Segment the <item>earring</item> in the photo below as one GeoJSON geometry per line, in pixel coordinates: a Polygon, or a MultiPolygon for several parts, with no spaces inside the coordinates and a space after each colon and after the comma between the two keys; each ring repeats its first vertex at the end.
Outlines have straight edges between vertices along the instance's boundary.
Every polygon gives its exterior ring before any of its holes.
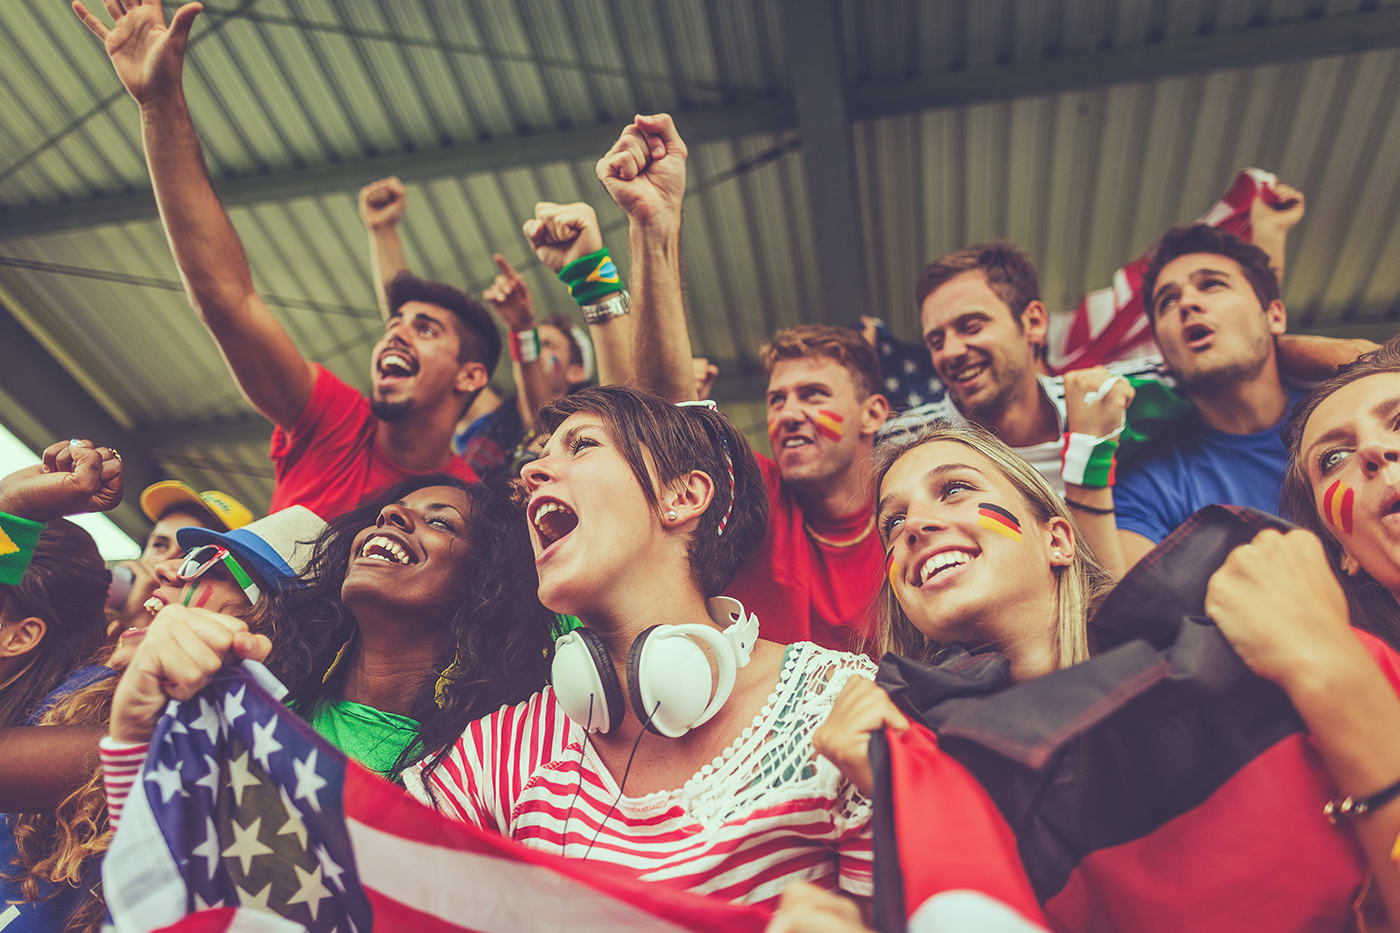
{"type": "Polygon", "coordinates": [[[669,510],[666,514],[667,520],[673,522],[677,520],[678,516],[677,512],[674,510],[669,510]]]}

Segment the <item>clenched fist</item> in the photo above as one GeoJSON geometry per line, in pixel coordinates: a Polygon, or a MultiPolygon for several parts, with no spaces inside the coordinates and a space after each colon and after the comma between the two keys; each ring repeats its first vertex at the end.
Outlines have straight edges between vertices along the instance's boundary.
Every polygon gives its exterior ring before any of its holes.
{"type": "Polygon", "coordinates": [[[538,202],[535,206],[535,216],[525,221],[522,226],[523,233],[542,264],[556,274],[566,266],[578,259],[596,252],[604,246],[596,211],[583,201],[560,205],[552,202],[538,202]]]}
{"type": "Polygon", "coordinates": [[[374,182],[362,188],[359,194],[359,204],[360,214],[366,227],[372,230],[380,228],[396,226],[403,218],[406,206],[406,190],[401,181],[394,175],[374,182]]]}
{"type": "Polygon", "coordinates": [[[596,164],[596,174],[614,201],[633,222],[656,232],[679,234],[681,206],[685,188],[687,149],[669,114],[648,115],[638,115],[622,132],[618,140],[596,164]]]}
{"type": "Polygon", "coordinates": [[[124,483],[124,470],[119,454],[111,447],[96,447],[88,440],[59,441],[44,450],[43,462],[14,472],[0,481],[0,510],[32,521],[45,522],[67,515],[110,510],[121,502],[124,483]]]}

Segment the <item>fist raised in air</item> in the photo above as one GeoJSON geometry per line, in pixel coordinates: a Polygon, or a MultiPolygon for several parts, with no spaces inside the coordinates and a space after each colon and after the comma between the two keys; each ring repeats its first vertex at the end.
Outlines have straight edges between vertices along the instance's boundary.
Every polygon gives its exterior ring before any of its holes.
{"type": "Polygon", "coordinates": [[[596,174],[614,201],[634,223],[664,233],[678,233],[685,186],[687,149],[669,114],[639,115],[622,132],[617,141],[596,165],[596,174]]]}

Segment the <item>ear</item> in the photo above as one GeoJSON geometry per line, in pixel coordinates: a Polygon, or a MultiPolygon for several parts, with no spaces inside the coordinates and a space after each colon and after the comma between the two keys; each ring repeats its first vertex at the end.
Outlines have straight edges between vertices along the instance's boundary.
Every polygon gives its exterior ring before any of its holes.
{"type": "Polygon", "coordinates": [[[1073,563],[1075,554],[1076,542],[1072,524],[1061,516],[1053,516],[1044,527],[1050,566],[1055,567],[1070,567],[1073,563]]]}
{"type": "Polygon", "coordinates": [[[1027,304],[1020,318],[1021,328],[1029,343],[1040,348],[1046,344],[1048,331],[1048,313],[1043,303],[1039,300],[1034,300],[1027,304]]]}
{"type": "Polygon", "coordinates": [[[570,363],[565,370],[565,378],[571,386],[579,385],[587,380],[587,375],[582,365],[578,363],[570,363]]]}
{"type": "Polygon", "coordinates": [[[866,398],[861,405],[861,436],[873,436],[884,424],[891,415],[891,405],[884,395],[876,393],[866,398]]]}
{"type": "Polygon", "coordinates": [[[676,480],[663,490],[659,500],[663,517],[674,510],[677,517],[673,520],[663,519],[664,524],[673,527],[678,527],[702,515],[713,499],[715,490],[713,479],[705,472],[698,470],[693,470],[684,476],[676,480]]]}
{"type": "Polygon", "coordinates": [[[474,394],[486,386],[489,380],[485,365],[479,362],[466,362],[459,367],[454,383],[454,388],[457,392],[465,395],[474,394]]]}
{"type": "Polygon", "coordinates": [[[1345,575],[1349,577],[1355,577],[1362,570],[1359,562],[1346,551],[1344,550],[1341,557],[1340,568],[1345,575]]]}
{"type": "Polygon", "coordinates": [[[35,615],[6,622],[0,626],[0,658],[19,657],[32,651],[40,645],[46,633],[46,622],[35,615]]]}
{"type": "Polygon", "coordinates": [[[1273,336],[1278,336],[1284,334],[1287,328],[1287,313],[1281,299],[1274,299],[1265,310],[1268,329],[1273,336]]]}

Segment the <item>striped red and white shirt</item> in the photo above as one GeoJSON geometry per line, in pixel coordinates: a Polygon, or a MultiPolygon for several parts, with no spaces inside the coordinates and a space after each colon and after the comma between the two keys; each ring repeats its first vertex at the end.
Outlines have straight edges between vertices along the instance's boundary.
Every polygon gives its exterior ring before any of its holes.
{"type": "Polygon", "coordinates": [[[627,798],[586,739],[582,727],[565,716],[549,687],[519,705],[504,708],[470,725],[439,766],[425,774],[422,763],[403,773],[409,791],[447,814],[544,851],[616,865],[640,878],[732,901],[773,905],[789,881],[801,880],[867,898],[872,890],[871,806],[827,760],[815,754],[811,739],[850,676],[873,678],[875,666],[868,658],[803,642],[787,646],[780,680],[760,713],[726,750],[678,789],[627,798]]]}

